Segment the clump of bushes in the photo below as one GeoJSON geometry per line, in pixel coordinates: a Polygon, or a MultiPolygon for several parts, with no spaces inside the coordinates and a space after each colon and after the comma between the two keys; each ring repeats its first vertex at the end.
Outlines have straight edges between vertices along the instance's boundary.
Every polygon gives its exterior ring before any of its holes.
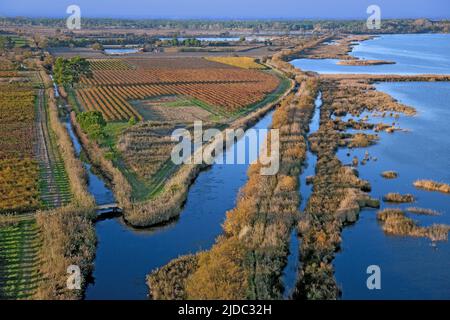
{"type": "Polygon", "coordinates": [[[450,193],[450,185],[448,184],[437,182],[430,180],[418,180],[413,183],[413,185],[417,188],[422,189],[430,191],[436,191],[444,193],[450,193]]]}
{"type": "Polygon", "coordinates": [[[383,178],[390,179],[394,179],[398,177],[398,173],[395,171],[385,171],[381,173],[381,175],[383,178]]]}
{"type": "Polygon", "coordinates": [[[383,201],[387,202],[402,203],[408,203],[413,202],[415,201],[415,197],[411,194],[406,194],[392,193],[388,193],[383,197],[383,201]]]}

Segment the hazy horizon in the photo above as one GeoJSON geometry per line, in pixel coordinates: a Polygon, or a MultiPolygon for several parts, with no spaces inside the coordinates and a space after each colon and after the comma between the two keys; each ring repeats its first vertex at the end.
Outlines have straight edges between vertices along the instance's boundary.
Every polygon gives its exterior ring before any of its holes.
{"type": "Polygon", "coordinates": [[[318,0],[313,2],[300,0],[277,0],[275,6],[272,0],[246,0],[245,2],[237,0],[168,0],[152,0],[151,2],[143,0],[129,0],[125,2],[120,0],[59,0],[57,3],[53,0],[2,0],[0,4],[0,16],[7,17],[52,18],[60,18],[67,17],[66,9],[70,4],[80,5],[82,16],[89,18],[144,19],[166,19],[183,20],[198,19],[221,20],[253,20],[257,19],[284,20],[318,20],[322,19],[335,20],[353,20],[366,19],[368,15],[366,11],[368,6],[374,4],[379,5],[382,11],[382,18],[391,19],[419,18],[440,19],[448,19],[450,15],[450,3],[445,0],[432,0],[425,2],[421,0],[400,1],[380,0],[318,0]]]}

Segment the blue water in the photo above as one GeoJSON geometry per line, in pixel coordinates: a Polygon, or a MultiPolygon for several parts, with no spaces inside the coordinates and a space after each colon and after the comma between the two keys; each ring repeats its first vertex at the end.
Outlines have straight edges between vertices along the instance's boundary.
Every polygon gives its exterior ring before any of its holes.
{"type": "MultiPolygon", "coordinates": [[[[290,236],[289,253],[287,264],[283,271],[282,280],[284,287],[284,298],[288,299],[292,293],[296,283],[298,271],[300,266],[300,258],[299,254],[300,240],[298,237],[298,231],[296,227],[292,231],[290,236]]],[[[307,185],[306,180],[307,176],[314,176],[317,159],[317,157],[309,148],[309,143],[308,145],[307,156],[305,165],[299,178],[300,188],[299,192],[301,197],[300,208],[299,208],[302,213],[305,209],[306,205],[312,192],[312,184],[307,185]]],[[[319,129],[320,123],[320,108],[322,105],[322,95],[320,91],[315,101],[315,110],[309,126],[309,135],[314,133],[319,129]]]]}
{"type": "MultiPolygon", "coordinates": [[[[211,42],[215,41],[220,42],[236,42],[240,40],[240,37],[196,37],[194,38],[200,41],[211,42]]],[[[183,41],[191,38],[183,37],[178,37],[176,38],[180,41],[183,41]]],[[[159,39],[162,40],[171,40],[174,38],[167,37],[163,37],[159,39]]]]}
{"type": "MultiPolygon", "coordinates": [[[[148,289],[145,282],[146,275],[152,270],[165,265],[173,259],[185,254],[193,253],[210,248],[218,235],[222,233],[221,225],[224,221],[226,212],[234,207],[239,189],[244,185],[247,179],[248,164],[256,159],[256,154],[249,153],[250,157],[246,163],[238,165],[226,164],[215,164],[208,170],[201,173],[189,190],[188,199],[178,219],[166,226],[141,230],[131,229],[123,223],[121,218],[101,221],[96,224],[96,229],[98,240],[97,252],[95,261],[94,282],[88,286],[86,293],[86,299],[143,299],[147,297],[148,289]]],[[[254,126],[255,130],[269,128],[273,113],[269,113],[254,126]]],[[[245,137],[236,144],[244,143],[245,137]]],[[[234,150],[229,149],[225,156],[234,150]]]]}
{"type": "Polygon", "coordinates": [[[297,59],[290,62],[295,66],[307,71],[314,71],[323,74],[333,74],[337,73],[346,74],[400,74],[404,75],[419,74],[450,74],[450,34],[412,34],[410,35],[383,35],[374,39],[362,42],[353,48],[352,55],[359,58],[368,60],[369,59],[394,61],[397,64],[389,65],[365,66],[343,66],[335,64],[340,60],[332,59],[297,59]]]}
{"type": "MultiPolygon", "coordinates": [[[[401,128],[408,129],[410,132],[380,133],[380,143],[365,149],[340,149],[337,156],[345,163],[350,163],[354,155],[362,159],[366,150],[378,159],[358,168],[361,177],[370,181],[372,188],[371,196],[378,198],[389,192],[411,193],[417,197],[417,202],[412,204],[390,205],[382,202],[382,207],[405,207],[414,206],[433,209],[441,212],[440,216],[408,215],[424,226],[439,223],[450,224],[450,195],[414,189],[412,183],[417,179],[430,179],[450,183],[450,125],[450,82],[425,83],[381,83],[376,85],[377,89],[389,94],[403,103],[413,106],[419,111],[415,117],[401,116],[398,122],[401,128]],[[399,174],[398,179],[388,180],[381,177],[380,173],[387,170],[396,170],[399,174]]],[[[429,239],[392,236],[385,235],[377,221],[375,210],[362,210],[359,221],[355,224],[344,229],[342,236],[342,249],[334,261],[337,281],[341,287],[344,299],[450,299],[450,242],[438,242],[434,247],[429,239]],[[367,277],[366,270],[369,265],[377,265],[381,267],[381,290],[368,290],[366,284],[367,277]]],[[[393,122],[398,120],[391,118],[386,119],[374,118],[373,121],[393,122]]]]}
{"type": "Polygon", "coordinates": [[[118,55],[127,54],[138,53],[139,51],[139,49],[134,49],[121,48],[117,49],[104,49],[105,54],[112,55],[118,55]]]}

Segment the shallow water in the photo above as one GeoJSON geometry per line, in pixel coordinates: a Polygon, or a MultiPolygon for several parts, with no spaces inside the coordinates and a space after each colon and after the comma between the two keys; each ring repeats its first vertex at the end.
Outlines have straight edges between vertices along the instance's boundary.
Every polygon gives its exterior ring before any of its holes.
{"type": "Polygon", "coordinates": [[[400,74],[404,75],[419,74],[450,74],[450,38],[450,34],[423,34],[401,35],[396,34],[394,35],[383,35],[374,39],[362,42],[354,47],[351,55],[362,59],[395,61],[397,64],[387,65],[365,66],[343,66],[335,64],[340,60],[332,59],[297,59],[290,62],[295,66],[307,71],[314,71],[323,74],[332,74],[336,73],[345,74],[400,74]]]}
{"type": "MultiPolygon", "coordinates": [[[[382,207],[409,207],[414,206],[433,209],[441,212],[440,216],[408,215],[424,226],[439,223],[450,224],[450,195],[414,189],[412,183],[417,179],[430,179],[450,183],[450,127],[448,123],[450,116],[450,82],[421,83],[381,83],[376,85],[377,89],[389,94],[401,102],[415,107],[419,112],[415,117],[400,116],[399,125],[410,132],[380,133],[380,141],[376,145],[366,148],[350,150],[351,155],[347,156],[348,149],[340,149],[337,156],[348,165],[355,154],[361,161],[366,150],[379,160],[358,166],[361,178],[369,180],[372,186],[371,196],[380,198],[388,192],[411,193],[417,197],[416,203],[396,205],[382,203],[382,207]],[[397,179],[390,180],[382,178],[380,173],[387,170],[395,170],[400,174],[397,179]]],[[[450,242],[439,242],[434,247],[429,239],[392,236],[385,235],[377,221],[375,210],[361,210],[359,222],[343,230],[342,251],[337,254],[334,264],[337,281],[341,287],[344,299],[450,299],[450,242]],[[378,265],[381,269],[381,290],[368,290],[366,284],[368,276],[366,270],[369,265],[378,265]]],[[[377,121],[387,121],[388,119],[373,118],[377,121]]]]}
{"type": "MultiPolygon", "coordinates": [[[[120,218],[101,221],[96,224],[96,229],[98,240],[97,253],[95,261],[94,282],[87,287],[86,294],[86,299],[146,299],[148,291],[145,281],[146,275],[152,270],[165,265],[173,259],[182,255],[208,249],[212,246],[217,236],[222,233],[221,225],[225,218],[226,211],[234,207],[238,192],[247,180],[248,163],[256,159],[256,155],[250,153],[250,160],[245,164],[215,164],[208,170],[201,173],[189,190],[188,199],[179,218],[165,226],[161,227],[139,230],[133,229],[125,225],[120,218]]],[[[269,113],[254,126],[255,130],[269,128],[273,113],[269,113]]],[[[244,137],[236,145],[244,144],[244,137]]],[[[225,154],[232,152],[230,148],[225,154]]]]}

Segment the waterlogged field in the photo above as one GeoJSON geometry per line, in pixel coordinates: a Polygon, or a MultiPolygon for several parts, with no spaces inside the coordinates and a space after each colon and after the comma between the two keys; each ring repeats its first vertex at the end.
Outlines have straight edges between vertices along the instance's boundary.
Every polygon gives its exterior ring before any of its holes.
{"type": "Polygon", "coordinates": [[[271,74],[254,70],[248,70],[260,65],[242,58],[236,58],[232,61],[221,63],[206,60],[201,58],[179,59],[145,59],[132,58],[125,60],[95,60],[91,62],[93,73],[93,78],[83,78],[77,92],[78,99],[87,111],[95,110],[101,111],[107,121],[135,119],[140,120],[144,119],[140,113],[130,104],[129,100],[139,100],[168,95],[174,95],[196,99],[200,107],[209,110],[214,110],[222,114],[233,114],[264,99],[266,95],[276,90],[280,83],[279,77],[271,74]],[[240,67],[230,66],[230,64],[239,65],[240,67]]]}

